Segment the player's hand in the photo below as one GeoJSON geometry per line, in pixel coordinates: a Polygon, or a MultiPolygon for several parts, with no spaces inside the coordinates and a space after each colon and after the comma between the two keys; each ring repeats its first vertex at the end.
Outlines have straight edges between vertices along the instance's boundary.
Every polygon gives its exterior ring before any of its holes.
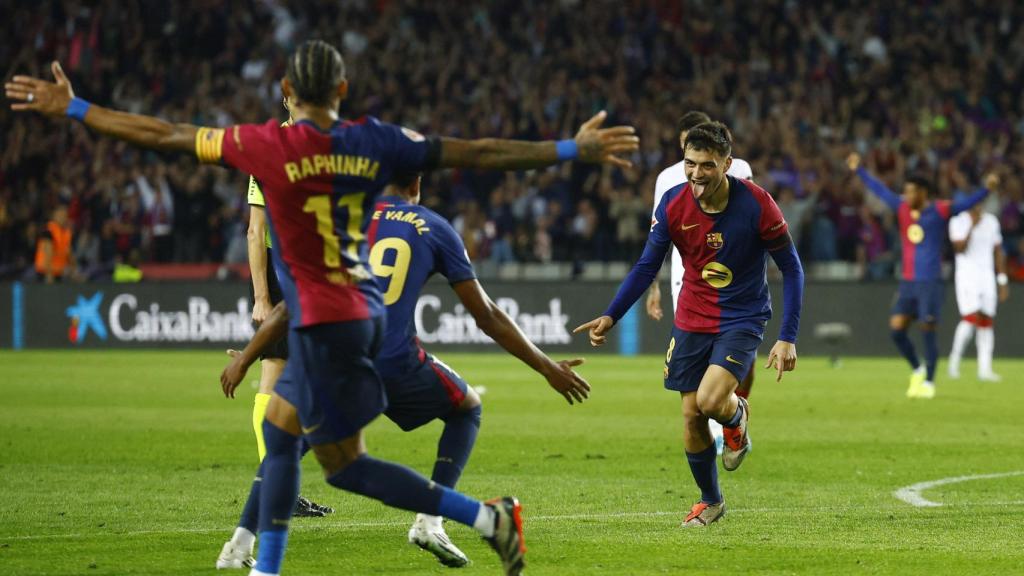
{"type": "Polygon", "coordinates": [[[602,110],[582,125],[575,137],[578,153],[578,159],[582,162],[611,164],[624,168],[631,168],[633,163],[618,156],[618,154],[633,152],[639,149],[639,139],[635,134],[635,128],[631,126],[618,126],[607,128],[599,128],[608,114],[602,110]]]}
{"type": "Polygon", "coordinates": [[[600,317],[581,325],[574,329],[573,333],[576,334],[582,331],[587,330],[589,334],[590,341],[592,346],[597,347],[603,345],[606,340],[606,334],[614,325],[614,320],[609,316],[600,316],[600,317]]]}
{"type": "Polygon", "coordinates": [[[856,171],[860,166],[862,160],[860,154],[856,152],[853,152],[848,155],[846,159],[846,163],[850,171],[856,171]]]}
{"type": "Polygon", "coordinates": [[[663,313],[661,307],[661,294],[659,285],[655,282],[650,287],[645,304],[647,314],[652,319],[659,322],[663,317],[663,313]]]}
{"type": "Polygon", "coordinates": [[[993,172],[987,173],[984,178],[984,184],[985,188],[991,192],[998,190],[1001,181],[999,175],[993,172]]]}
{"type": "Polygon", "coordinates": [[[234,398],[234,392],[241,382],[243,381],[249,367],[249,364],[245,362],[242,353],[236,350],[229,349],[225,352],[233,359],[223,371],[220,377],[222,387],[225,397],[234,398]]]}
{"type": "Polygon", "coordinates": [[[11,109],[15,111],[36,111],[51,117],[63,117],[71,100],[74,96],[73,90],[59,63],[55,61],[51,65],[51,70],[56,81],[55,83],[27,76],[14,76],[9,82],[5,83],[5,93],[8,98],[19,102],[11,104],[11,109]]]}
{"type": "Polygon", "coordinates": [[[1007,301],[1009,297],[1010,293],[1008,285],[1001,285],[998,289],[999,302],[1002,303],[1007,301]]]}
{"type": "Polygon", "coordinates": [[[797,356],[795,344],[779,340],[772,348],[769,354],[767,363],[764,368],[770,368],[774,367],[778,370],[777,382],[782,380],[783,372],[795,370],[797,360],[797,356]]]}
{"type": "Polygon", "coordinates": [[[263,323],[269,315],[273,307],[269,301],[264,299],[256,299],[253,306],[252,316],[252,320],[257,326],[263,323]]]}
{"type": "Polygon", "coordinates": [[[584,363],[582,357],[577,359],[552,362],[549,368],[544,374],[550,386],[562,395],[571,406],[575,402],[581,403],[589,397],[590,385],[572,369],[584,363]]]}

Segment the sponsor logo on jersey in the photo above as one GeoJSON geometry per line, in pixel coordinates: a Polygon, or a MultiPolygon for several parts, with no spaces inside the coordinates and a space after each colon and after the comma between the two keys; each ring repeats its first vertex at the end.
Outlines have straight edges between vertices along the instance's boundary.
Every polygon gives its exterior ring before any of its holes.
{"type": "Polygon", "coordinates": [[[923,227],[916,223],[909,225],[906,234],[909,241],[914,244],[919,244],[925,239],[925,233],[923,227]]]}
{"type": "Polygon", "coordinates": [[[699,222],[695,224],[685,225],[681,225],[681,229],[682,231],[686,231],[696,227],[699,226],[699,222]]]}
{"type": "Polygon", "coordinates": [[[721,289],[730,285],[733,279],[733,274],[729,268],[722,264],[715,262],[710,262],[702,268],[701,277],[713,287],[717,289],[721,289]]]}

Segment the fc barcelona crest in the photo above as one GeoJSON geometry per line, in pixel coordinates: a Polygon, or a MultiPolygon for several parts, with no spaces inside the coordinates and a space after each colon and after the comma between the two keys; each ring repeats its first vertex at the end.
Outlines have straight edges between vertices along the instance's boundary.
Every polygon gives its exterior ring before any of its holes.
{"type": "Polygon", "coordinates": [[[720,249],[724,244],[723,234],[720,232],[710,232],[706,234],[706,241],[708,246],[713,249],[716,250],[720,249]]]}

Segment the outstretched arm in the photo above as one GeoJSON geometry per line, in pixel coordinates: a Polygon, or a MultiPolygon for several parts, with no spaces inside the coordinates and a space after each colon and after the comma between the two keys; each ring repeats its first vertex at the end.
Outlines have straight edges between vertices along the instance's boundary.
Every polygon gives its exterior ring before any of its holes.
{"type": "Polygon", "coordinates": [[[453,284],[453,288],[460,300],[473,317],[478,327],[507,351],[545,377],[551,386],[557,391],[571,404],[584,401],[589,395],[590,386],[584,379],[574,372],[572,368],[583,363],[582,359],[555,362],[545,354],[529,340],[514,321],[493,302],[476,279],[470,279],[453,284]]]}
{"type": "Polygon", "coordinates": [[[74,96],[73,90],[58,62],[52,62],[51,69],[56,82],[51,82],[26,76],[15,76],[5,86],[6,97],[20,102],[11,105],[11,109],[17,111],[35,111],[54,118],[69,117],[78,119],[97,132],[146,148],[163,151],[195,152],[197,127],[189,124],[175,124],[153,117],[122,112],[90,104],[74,96]]]}
{"type": "Polygon", "coordinates": [[[537,142],[499,139],[486,139],[468,140],[453,138],[442,138],[440,162],[441,167],[473,167],[487,169],[519,170],[545,167],[561,161],[577,159],[584,162],[611,164],[625,168],[631,167],[632,163],[618,155],[638,150],[639,140],[632,126],[600,127],[606,117],[606,113],[602,111],[583,124],[573,140],[537,142]]]}

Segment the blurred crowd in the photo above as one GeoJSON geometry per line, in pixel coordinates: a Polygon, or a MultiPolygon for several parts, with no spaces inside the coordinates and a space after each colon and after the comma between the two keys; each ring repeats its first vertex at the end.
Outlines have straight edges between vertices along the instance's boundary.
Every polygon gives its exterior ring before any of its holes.
{"type": "MultiPolygon", "coordinates": [[[[1014,269],[1024,276],[1024,187],[1017,177],[1024,165],[1024,5],[1012,2],[980,4],[963,0],[922,0],[893,7],[883,2],[763,0],[755,4],[740,1],[348,0],[341,2],[210,0],[167,2],[136,0],[2,2],[0,57],[6,79],[16,73],[46,74],[49,60],[61,59],[79,95],[95,102],[197,124],[222,125],[284,117],[278,83],[289,48],[306,38],[325,38],[343,51],[351,85],[344,116],[369,114],[428,133],[464,137],[565,138],[597,110],[608,110],[611,122],[635,124],[643,142],[631,171],[568,164],[546,170],[514,174],[450,171],[435,173],[424,181],[424,203],[451,219],[474,259],[499,263],[634,260],[646,239],[656,175],[681,158],[674,124],[683,111],[701,109],[731,126],[735,155],[751,162],[755,179],[778,199],[806,262],[847,262],[864,279],[892,278],[900,255],[893,216],[873,198],[843,164],[848,151],[861,152],[868,168],[898,191],[905,173],[926,174],[944,199],[975,188],[990,169],[1002,173],[1002,188],[986,207],[999,216],[1014,269]]],[[[66,206],[73,233],[73,252],[83,276],[104,274],[115,262],[245,262],[245,177],[182,158],[162,158],[98,137],[79,125],[14,114],[4,106],[0,115],[0,276],[13,277],[32,270],[38,240],[55,207],[66,206]]]]}

